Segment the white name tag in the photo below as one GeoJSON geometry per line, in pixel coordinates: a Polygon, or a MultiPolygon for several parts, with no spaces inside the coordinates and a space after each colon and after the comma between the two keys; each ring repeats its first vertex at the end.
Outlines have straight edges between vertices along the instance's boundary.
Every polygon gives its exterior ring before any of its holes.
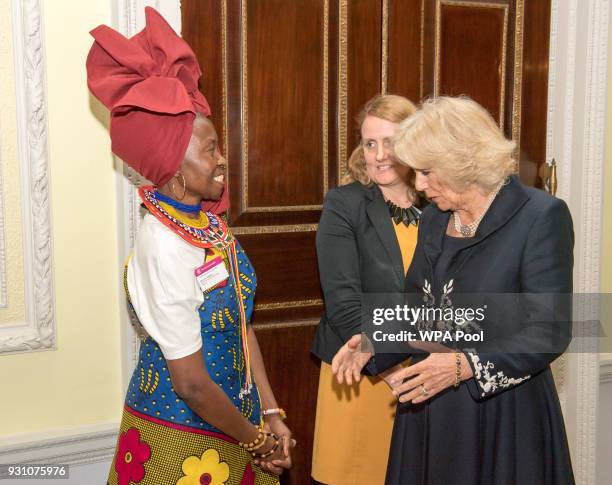
{"type": "Polygon", "coordinates": [[[229,274],[225,265],[221,257],[216,257],[203,265],[195,269],[195,277],[202,291],[206,292],[216,287],[220,287],[225,286],[229,277],[229,274]]]}

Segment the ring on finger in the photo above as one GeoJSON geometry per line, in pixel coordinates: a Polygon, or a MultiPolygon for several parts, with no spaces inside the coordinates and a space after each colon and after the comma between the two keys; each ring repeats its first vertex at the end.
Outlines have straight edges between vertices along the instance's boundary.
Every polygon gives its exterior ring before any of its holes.
{"type": "Polygon", "coordinates": [[[424,384],[421,384],[421,393],[423,396],[427,396],[429,393],[424,384]]]}

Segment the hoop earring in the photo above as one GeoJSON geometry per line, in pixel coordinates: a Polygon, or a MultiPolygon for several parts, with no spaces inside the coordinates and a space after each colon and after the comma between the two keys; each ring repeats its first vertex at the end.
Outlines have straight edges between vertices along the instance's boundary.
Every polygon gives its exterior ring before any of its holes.
{"type": "Polygon", "coordinates": [[[174,177],[178,179],[178,175],[180,175],[182,179],[182,181],[183,193],[181,197],[178,197],[175,191],[174,187],[174,183],[170,184],[170,188],[173,195],[176,200],[183,200],[186,194],[186,183],[185,178],[181,171],[176,173],[178,174],[174,177]]]}

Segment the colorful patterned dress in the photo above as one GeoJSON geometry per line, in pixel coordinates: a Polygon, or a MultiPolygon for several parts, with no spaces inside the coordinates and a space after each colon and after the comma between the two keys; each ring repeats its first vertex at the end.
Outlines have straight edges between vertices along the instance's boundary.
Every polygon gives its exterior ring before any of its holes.
{"type": "Polygon", "coordinates": [[[243,392],[249,386],[248,349],[243,344],[246,339],[246,325],[251,316],[256,285],[256,277],[248,257],[217,216],[207,213],[200,218],[217,230],[208,246],[195,247],[184,234],[173,232],[164,213],[172,218],[171,208],[146,198],[155,192],[140,192],[150,212],[143,220],[131,259],[126,266],[126,286],[133,316],[144,331],[138,363],[129,384],[115,457],[109,474],[108,485],[233,485],[238,484],[275,485],[279,483],[277,477],[264,472],[252,463],[250,454],[238,446],[237,441],[205,421],[190,409],[174,390],[165,358],[178,358],[200,351],[210,377],[226,394],[241,413],[256,426],[262,422],[259,396],[255,382],[248,393],[243,392]],[[195,281],[194,268],[217,255],[223,257],[229,268],[230,277],[225,284],[204,294],[195,281]],[[193,307],[194,316],[186,311],[193,307]]]}

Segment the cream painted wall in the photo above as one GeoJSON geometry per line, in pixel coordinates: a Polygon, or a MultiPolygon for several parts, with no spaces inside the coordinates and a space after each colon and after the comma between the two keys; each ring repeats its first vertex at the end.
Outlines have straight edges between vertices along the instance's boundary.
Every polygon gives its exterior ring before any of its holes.
{"type": "Polygon", "coordinates": [[[17,161],[16,109],[11,14],[10,1],[2,1],[0,5],[0,165],[0,207],[4,221],[4,240],[5,256],[4,261],[0,261],[0,270],[6,275],[7,306],[0,309],[0,325],[25,321],[25,302],[23,268],[22,234],[19,181],[20,183],[19,165],[17,161]]]}
{"type": "MultiPolygon", "coordinates": [[[[50,154],[57,342],[57,350],[13,355],[0,355],[0,381],[2,385],[0,404],[0,440],[19,432],[48,432],[52,429],[118,421],[122,407],[119,311],[120,298],[117,235],[115,174],[105,125],[108,121],[106,111],[90,97],[86,84],[85,59],[92,40],[87,31],[101,23],[111,23],[110,0],[42,0],[44,21],[50,154]]],[[[3,118],[2,132],[14,136],[14,112],[7,123],[3,118]]],[[[0,32],[5,32],[6,15],[0,10],[0,32]]],[[[0,35],[1,53],[6,49],[7,35],[0,35]]],[[[7,163],[15,167],[14,153],[7,163]]],[[[2,8],[11,2],[2,0],[2,8]]]]}

